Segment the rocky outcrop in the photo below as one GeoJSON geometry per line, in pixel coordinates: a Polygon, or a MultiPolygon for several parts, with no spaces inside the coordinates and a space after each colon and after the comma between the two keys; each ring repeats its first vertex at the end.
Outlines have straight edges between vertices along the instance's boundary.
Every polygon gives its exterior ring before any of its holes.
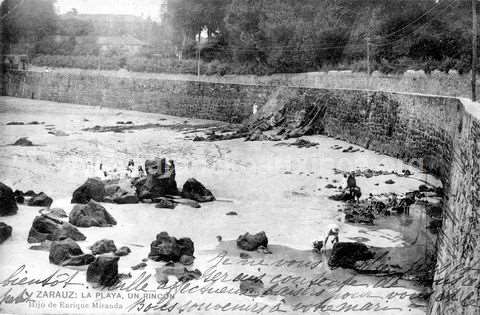
{"type": "Polygon", "coordinates": [[[12,227],[2,222],[0,222],[0,244],[2,243],[10,237],[12,233],[12,227]]]}
{"type": "Polygon", "coordinates": [[[105,208],[95,201],[91,200],[91,201],[84,205],[83,204],[75,205],[69,216],[69,222],[74,225],[80,227],[90,227],[94,226],[99,227],[109,227],[116,224],[115,219],[107,212],[105,208]]]}
{"type": "Polygon", "coordinates": [[[102,239],[94,243],[90,248],[90,249],[94,255],[95,255],[101,254],[118,251],[115,245],[113,240],[106,239],[102,239]]]}
{"type": "Polygon", "coordinates": [[[191,199],[200,202],[207,202],[216,200],[211,191],[207,189],[207,188],[194,178],[189,178],[183,186],[181,194],[183,198],[191,199]]]}
{"type": "Polygon", "coordinates": [[[52,242],[50,248],[49,259],[50,263],[57,265],[66,266],[76,266],[87,265],[94,261],[95,257],[89,254],[85,255],[78,244],[70,238],[64,240],[52,242]]]}
{"type": "Polygon", "coordinates": [[[94,200],[100,202],[104,201],[105,193],[105,185],[103,181],[98,178],[89,178],[87,181],[74,191],[71,203],[75,203],[84,204],[88,203],[90,200],[94,200]]]}
{"type": "Polygon", "coordinates": [[[266,248],[268,245],[268,239],[265,233],[263,231],[253,235],[249,233],[248,232],[243,235],[241,235],[238,237],[236,242],[238,247],[241,249],[249,251],[253,251],[257,250],[260,246],[264,246],[266,248]]]}
{"type": "Polygon", "coordinates": [[[49,217],[49,216],[41,215],[43,216],[36,216],[34,220],[28,236],[28,243],[38,243],[42,242],[46,240],[53,241],[57,241],[69,238],[76,241],[82,241],[87,238],[75,227],[69,223],[49,217]]]}
{"type": "Polygon", "coordinates": [[[183,255],[189,256],[193,256],[194,250],[194,245],[193,241],[189,238],[182,238],[178,240],[174,237],[169,236],[167,232],[162,232],[157,235],[155,240],[151,243],[151,250],[148,257],[155,261],[168,261],[178,262],[183,255]]]}
{"type": "Polygon", "coordinates": [[[168,194],[173,195],[179,194],[175,178],[175,166],[173,161],[171,160],[167,163],[165,158],[156,158],[153,160],[146,160],[145,165],[146,177],[134,182],[137,190],[137,194],[140,200],[145,199],[151,199],[164,196],[168,194]]]}
{"type": "Polygon", "coordinates": [[[18,207],[15,198],[15,196],[11,188],[4,184],[0,182],[0,216],[4,216],[13,215],[17,213],[18,207]]]}
{"type": "Polygon", "coordinates": [[[357,261],[365,261],[374,258],[375,254],[365,245],[361,243],[355,242],[339,242],[334,245],[328,264],[332,268],[342,267],[343,268],[354,268],[357,261]]]}
{"type": "Polygon", "coordinates": [[[87,276],[87,282],[88,282],[104,286],[111,286],[115,284],[118,280],[118,261],[120,257],[112,256],[99,256],[88,266],[86,278],[87,276]]]}
{"type": "Polygon", "coordinates": [[[30,200],[28,200],[28,206],[45,207],[50,207],[53,202],[53,199],[46,195],[45,193],[41,192],[40,193],[35,195],[36,196],[32,196],[30,200]]]}

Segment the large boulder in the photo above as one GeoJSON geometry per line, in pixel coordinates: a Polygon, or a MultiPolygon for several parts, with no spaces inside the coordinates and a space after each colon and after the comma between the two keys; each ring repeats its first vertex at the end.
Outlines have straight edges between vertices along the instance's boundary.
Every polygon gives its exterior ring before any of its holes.
{"type": "Polygon", "coordinates": [[[28,202],[28,206],[48,207],[50,207],[53,202],[52,198],[51,198],[44,193],[42,192],[32,197],[28,202]]]}
{"type": "Polygon", "coordinates": [[[102,239],[94,243],[90,248],[92,252],[92,254],[96,255],[101,254],[118,251],[115,245],[113,240],[106,239],[102,239]]]}
{"type": "Polygon", "coordinates": [[[105,193],[104,202],[110,202],[120,204],[134,204],[140,202],[137,196],[135,187],[134,187],[129,179],[122,179],[120,180],[109,181],[105,182],[105,193]]]}
{"type": "Polygon", "coordinates": [[[160,159],[156,158],[153,160],[146,160],[145,165],[146,177],[140,179],[135,182],[138,197],[141,199],[151,199],[167,195],[175,195],[179,193],[175,179],[175,166],[173,161],[171,160],[167,163],[165,158],[160,159]]]}
{"type": "Polygon", "coordinates": [[[157,235],[155,240],[151,243],[151,250],[148,257],[155,261],[171,261],[178,262],[183,255],[193,256],[194,250],[194,245],[193,241],[189,238],[182,238],[177,240],[175,237],[170,237],[167,232],[162,232],[157,235]]]}
{"type": "Polygon", "coordinates": [[[15,198],[15,196],[11,188],[4,184],[0,182],[0,216],[4,216],[13,215],[17,213],[18,207],[15,198]]]}
{"type": "Polygon", "coordinates": [[[343,268],[354,268],[356,261],[365,261],[374,258],[375,254],[364,244],[356,242],[339,242],[334,245],[328,264],[332,268],[342,267],[343,268]]]}
{"type": "Polygon", "coordinates": [[[116,220],[111,216],[103,206],[93,200],[84,205],[82,204],[75,205],[70,213],[69,218],[69,222],[74,225],[80,227],[90,227],[94,226],[99,227],[109,227],[116,224],[116,220]]]}
{"type": "Polygon", "coordinates": [[[114,256],[98,256],[95,261],[90,264],[87,270],[87,282],[93,283],[104,286],[111,286],[115,284],[118,280],[118,261],[120,257],[114,256]]]}
{"type": "Polygon", "coordinates": [[[46,240],[53,241],[57,241],[69,238],[76,241],[82,241],[87,238],[75,227],[69,223],[47,216],[46,215],[36,216],[33,222],[28,237],[28,243],[40,243],[46,240]]]}
{"type": "Polygon", "coordinates": [[[257,250],[260,246],[267,247],[268,245],[268,239],[265,233],[263,231],[253,235],[249,233],[248,232],[243,235],[240,235],[237,239],[237,246],[241,249],[249,251],[253,251],[257,250]]]}
{"type": "Polygon", "coordinates": [[[2,243],[11,236],[12,232],[12,227],[2,222],[0,222],[0,244],[2,243]]]}
{"type": "Polygon", "coordinates": [[[102,202],[105,196],[105,183],[98,178],[89,178],[87,181],[74,191],[71,203],[75,203],[84,204],[88,203],[92,199],[99,202],[102,202]]]}
{"type": "Polygon", "coordinates": [[[49,258],[50,263],[57,265],[66,266],[77,266],[86,265],[94,261],[95,257],[89,254],[84,254],[80,247],[76,242],[69,238],[64,240],[52,242],[50,247],[49,258]]]}
{"type": "Polygon", "coordinates": [[[189,178],[183,186],[181,194],[183,198],[191,199],[195,200],[199,202],[206,202],[213,201],[216,199],[213,195],[210,190],[209,190],[198,181],[194,178],[189,178]]]}

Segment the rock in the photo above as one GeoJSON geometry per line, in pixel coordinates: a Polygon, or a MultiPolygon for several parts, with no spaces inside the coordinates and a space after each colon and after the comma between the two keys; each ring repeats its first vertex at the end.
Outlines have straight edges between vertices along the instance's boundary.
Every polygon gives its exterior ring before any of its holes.
{"type": "Polygon", "coordinates": [[[185,198],[194,200],[200,202],[206,202],[213,201],[216,199],[215,198],[211,192],[211,191],[206,188],[199,182],[195,179],[191,178],[187,180],[183,186],[181,195],[185,198]]]}
{"type": "Polygon", "coordinates": [[[94,283],[100,285],[109,287],[115,284],[118,280],[118,261],[121,257],[111,256],[98,256],[95,261],[90,264],[87,270],[87,282],[94,283]]]}
{"type": "Polygon", "coordinates": [[[28,243],[40,243],[46,240],[53,241],[57,241],[65,239],[70,238],[75,241],[82,241],[86,239],[86,238],[77,228],[70,224],[66,222],[43,215],[35,217],[28,235],[28,243]]]}
{"type": "Polygon", "coordinates": [[[116,252],[117,250],[113,240],[106,239],[102,239],[94,243],[90,248],[92,252],[92,254],[96,255],[103,254],[111,252],[116,252]]]}
{"type": "Polygon", "coordinates": [[[117,256],[123,257],[121,256],[127,256],[131,251],[129,247],[124,246],[120,248],[114,253],[117,256]]]}
{"type": "Polygon", "coordinates": [[[98,178],[89,178],[87,181],[74,191],[73,196],[71,202],[72,203],[86,204],[92,199],[99,202],[102,202],[105,196],[105,184],[98,178]]]}
{"type": "Polygon", "coordinates": [[[347,201],[354,200],[355,197],[351,194],[346,192],[341,192],[341,193],[334,195],[328,197],[329,199],[337,201],[342,201],[346,202],[347,201]]]}
{"type": "Polygon", "coordinates": [[[44,193],[42,192],[37,195],[32,197],[28,202],[28,206],[46,207],[50,207],[53,202],[52,198],[51,198],[44,193]]]}
{"type": "Polygon", "coordinates": [[[69,136],[69,134],[61,130],[56,130],[54,133],[55,136],[69,136]]]}
{"type": "Polygon", "coordinates": [[[308,148],[317,146],[320,144],[313,142],[309,141],[305,139],[297,139],[296,141],[288,145],[291,146],[295,146],[299,148],[308,148]]]}
{"type": "Polygon", "coordinates": [[[246,253],[242,252],[239,254],[239,255],[241,259],[250,259],[251,257],[252,256],[246,253]]]}
{"type": "Polygon", "coordinates": [[[262,245],[263,246],[259,246],[256,251],[263,254],[272,254],[272,252],[266,247],[262,245]]]}
{"type": "Polygon", "coordinates": [[[264,286],[264,284],[262,280],[256,277],[252,277],[250,278],[245,280],[241,280],[240,283],[240,292],[245,295],[253,296],[257,296],[261,294],[263,290],[264,286]]]}
{"type": "Polygon", "coordinates": [[[32,197],[37,195],[33,190],[29,190],[23,194],[23,196],[32,197]]]}
{"type": "Polygon", "coordinates": [[[420,193],[421,192],[426,192],[430,191],[430,189],[427,185],[421,184],[418,189],[420,193]]]}
{"type": "Polygon", "coordinates": [[[23,195],[22,195],[17,196],[16,194],[15,199],[15,201],[20,204],[23,204],[25,201],[25,199],[23,195]]]}
{"type": "Polygon", "coordinates": [[[145,268],[148,265],[144,262],[140,263],[131,267],[132,270],[137,270],[145,268]]]}
{"type": "Polygon", "coordinates": [[[15,146],[33,146],[33,142],[27,139],[29,138],[26,137],[22,137],[15,141],[12,145],[15,146]]]}
{"type": "Polygon", "coordinates": [[[334,185],[329,183],[330,184],[328,184],[324,187],[327,189],[334,189],[337,187],[334,185]]]}
{"type": "Polygon", "coordinates": [[[68,217],[68,216],[64,210],[60,208],[52,208],[48,209],[42,209],[38,212],[40,212],[40,214],[44,214],[55,218],[64,218],[68,217]]]}
{"type": "Polygon", "coordinates": [[[134,204],[140,202],[137,196],[135,187],[134,187],[129,179],[122,179],[120,180],[106,182],[105,189],[105,193],[104,202],[110,202],[118,204],[134,204]]]}
{"type": "Polygon", "coordinates": [[[180,263],[184,265],[192,265],[194,261],[194,257],[189,255],[182,255],[179,260],[180,263]]]}
{"type": "Polygon", "coordinates": [[[92,200],[85,205],[81,204],[75,205],[69,216],[69,222],[74,225],[80,227],[90,227],[94,226],[101,227],[109,227],[117,224],[114,218],[107,212],[105,208],[98,203],[92,200]]]}
{"type": "Polygon", "coordinates": [[[22,122],[17,122],[13,121],[15,122],[7,122],[6,125],[23,125],[26,123],[22,122]]]}
{"type": "Polygon", "coordinates": [[[153,160],[147,160],[145,163],[145,169],[147,176],[137,181],[135,184],[137,190],[137,194],[140,200],[145,199],[150,199],[167,195],[178,195],[178,190],[175,178],[175,166],[173,160],[170,160],[168,165],[165,158],[161,159],[157,158],[153,160]]]}
{"type": "Polygon", "coordinates": [[[225,214],[228,216],[234,216],[238,215],[238,213],[234,211],[231,211],[225,214]]]}
{"type": "Polygon", "coordinates": [[[363,261],[371,259],[374,257],[374,253],[369,250],[367,246],[361,243],[355,242],[339,242],[334,244],[328,264],[332,268],[342,267],[343,268],[354,268],[355,263],[358,261],[363,261]]]}
{"type": "Polygon", "coordinates": [[[78,244],[74,241],[69,238],[64,240],[52,242],[50,247],[49,258],[50,263],[63,266],[71,265],[77,266],[86,265],[90,263],[95,259],[93,255],[85,255],[78,244]]]}
{"type": "Polygon", "coordinates": [[[10,237],[12,233],[12,227],[2,222],[0,222],[0,244],[2,243],[10,237]]]}
{"type": "Polygon", "coordinates": [[[385,184],[393,184],[396,182],[391,179],[390,179],[386,181],[385,180],[385,184]]]}
{"type": "Polygon", "coordinates": [[[175,199],[175,203],[189,206],[193,208],[201,208],[201,206],[197,201],[189,199],[181,198],[179,199],[175,199]]]}
{"type": "Polygon", "coordinates": [[[164,197],[159,197],[161,198],[157,198],[154,200],[158,203],[154,206],[157,208],[169,209],[173,209],[176,207],[176,203],[164,197]]]}
{"type": "Polygon", "coordinates": [[[255,251],[261,246],[267,247],[268,245],[268,239],[265,233],[265,232],[262,231],[254,235],[247,233],[238,237],[236,243],[237,241],[237,246],[241,249],[249,251],[255,251]]]}
{"type": "Polygon", "coordinates": [[[13,215],[17,213],[18,207],[15,198],[15,196],[11,188],[4,184],[0,182],[0,216],[4,216],[13,215]]]}
{"type": "Polygon", "coordinates": [[[155,261],[171,261],[178,262],[181,256],[185,255],[189,256],[193,256],[194,252],[194,244],[190,238],[182,238],[177,240],[175,237],[170,237],[167,232],[161,232],[156,236],[156,240],[151,243],[151,250],[148,257],[155,261]]]}

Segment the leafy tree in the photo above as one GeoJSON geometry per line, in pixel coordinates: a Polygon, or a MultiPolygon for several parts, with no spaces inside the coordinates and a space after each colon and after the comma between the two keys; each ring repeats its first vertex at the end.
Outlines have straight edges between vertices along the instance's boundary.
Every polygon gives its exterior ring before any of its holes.
{"type": "Polygon", "coordinates": [[[16,43],[22,40],[27,41],[39,41],[48,35],[52,35],[55,31],[57,17],[54,8],[54,0],[4,0],[0,6],[0,13],[3,18],[2,23],[3,40],[11,44],[16,43]]]}

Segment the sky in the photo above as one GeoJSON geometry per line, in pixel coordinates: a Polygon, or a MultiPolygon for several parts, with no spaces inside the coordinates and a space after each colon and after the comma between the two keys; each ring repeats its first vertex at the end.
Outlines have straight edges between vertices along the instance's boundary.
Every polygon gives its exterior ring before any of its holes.
{"type": "Polygon", "coordinates": [[[56,6],[58,13],[62,14],[67,12],[74,8],[76,8],[79,13],[90,14],[124,14],[148,17],[154,20],[158,20],[159,18],[160,7],[161,1],[159,0],[56,0],[56,6]]]}

